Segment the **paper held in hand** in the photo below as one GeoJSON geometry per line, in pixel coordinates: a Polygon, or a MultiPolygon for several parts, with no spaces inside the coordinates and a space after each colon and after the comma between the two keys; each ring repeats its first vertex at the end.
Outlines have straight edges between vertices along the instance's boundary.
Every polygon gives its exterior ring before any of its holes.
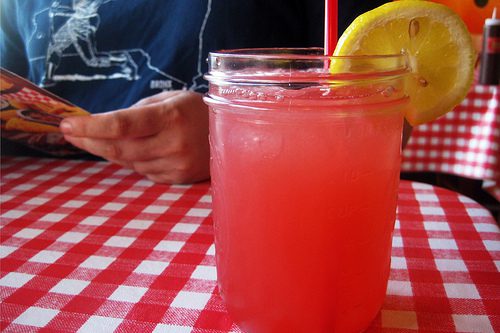
{"type": "Polygon", "coordinates": [[[59,129],[59,125],[62,119],[68,117],[89,115],[88,112],[46,90],[39,87],[19,76],[0,67],[0,104],[1,138],[18,142],[36,150],[58,156],[78,154],[84,153],[66,141],[59,129]]]}

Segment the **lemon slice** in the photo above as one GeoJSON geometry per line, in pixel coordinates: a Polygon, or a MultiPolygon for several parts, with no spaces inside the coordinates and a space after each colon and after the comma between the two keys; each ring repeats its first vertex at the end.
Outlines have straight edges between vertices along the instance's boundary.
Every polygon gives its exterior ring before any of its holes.
{"type": "Polygon", "coordinates": [[[446,6],[431,2],[415,0],[389,2],[357,17],[339,39],[333,55],[384,55],[405,52],[408,56],[411,72],[406,83],[406,93],[410,96],[412,107],[405,115],[410,124],[416,125],[433,120],[451,110],[464,99],[472,82],[476,55],[470,34],[459,16],[446,6]]]}

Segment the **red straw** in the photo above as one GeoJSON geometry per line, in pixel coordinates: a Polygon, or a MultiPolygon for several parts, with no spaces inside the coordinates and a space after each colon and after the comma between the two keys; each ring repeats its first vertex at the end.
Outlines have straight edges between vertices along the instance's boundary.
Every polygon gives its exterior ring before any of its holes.
{"type": "Polygon", "coordinates": [[[338,0],[325,0],[325,17],[324,50],[324,54],[328,56],[332,56],[337,43],[338,31],[338,0]]]}

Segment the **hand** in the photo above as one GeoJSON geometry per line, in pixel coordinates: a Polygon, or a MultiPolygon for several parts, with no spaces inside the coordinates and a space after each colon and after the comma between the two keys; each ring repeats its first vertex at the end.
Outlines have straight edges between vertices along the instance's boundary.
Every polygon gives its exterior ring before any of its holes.
{"type": "Polygon", "coordinates": [[[60,127],[67,141],[78,147],[91,153],[128,168],[132,169],[153,181],[163,183],[190,183],[209,179],[208,107],[204,104],[201,94],[189,91],[170,91],[160,93],[142,100],[129,108],[101,114],[92,115],[88,117],[74,117],[63,119],[60,127]]]}

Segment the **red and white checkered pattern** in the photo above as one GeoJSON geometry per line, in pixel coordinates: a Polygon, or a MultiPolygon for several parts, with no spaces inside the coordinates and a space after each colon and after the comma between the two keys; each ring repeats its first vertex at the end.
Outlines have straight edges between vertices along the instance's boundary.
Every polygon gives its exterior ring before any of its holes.
{"type": "Polygon", "coordinates": [[[56,104],[60,104],[57,100],[32,89],[24,87],[22,89],[14,93],[4,94],[1,96],[7,100],[11,99],[16,101],[29,104],[33,103],[56,104]]]}
{"type": "MultiPolygon", "coordinates": [[[[465,100],[452,111],[432,122],[415,127],[407,146],[403,152],[402,171],[426,171],[446,173],[486,181],[485,186],[492,187],[494,191],[500,191],[500,86],[491,86],[474,84],[465,100]]],[[[500,198],[498,192],[496,198],[500,198]]]]}
{"type": "MultiPolygon", "coordinates": [[[[240,332],[231,320],[217,291],[211,212],[211,199],[208,183],[185,186],[171,186],[155,184],[130,171],[109,163],[99,162],[20,158],[3,158],[2,163],[1,185],[0,300],[0,329],[5,332],[51,331],[62,332],[240,332]]],[[[385,304],[367,332],[500,332],[500,231],[486,209],[471,200],[450,191],[418,183],[402,182],[400,188],[398,214],[393,240],[392,265],[385,304]]]]}

